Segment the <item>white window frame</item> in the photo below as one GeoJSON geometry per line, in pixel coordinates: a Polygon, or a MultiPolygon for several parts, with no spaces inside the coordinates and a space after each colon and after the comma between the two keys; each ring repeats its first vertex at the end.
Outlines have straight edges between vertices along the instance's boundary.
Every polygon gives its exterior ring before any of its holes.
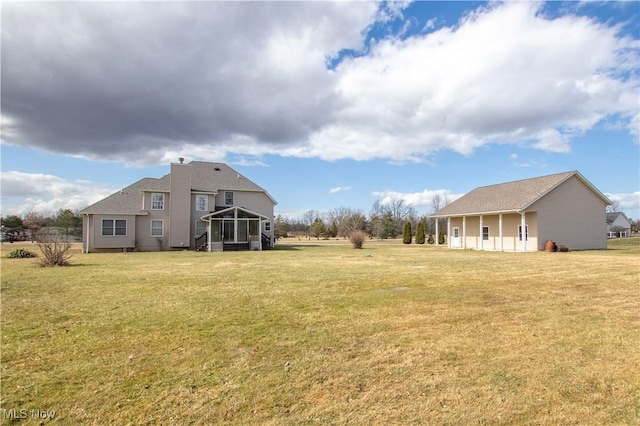
{"type": "Polygon", "coordinates": [[[455,238],[459,238],[460,234],[459,236],[459,227],[454,227],[453,230],[453,235],[454,233],[453,237],[455,238]]]}
{"type": "Polygon", "coordinates": [[[234,205],[234,198],[235,200],[234,192],[232,191],[225,191],[224,194],[224,205],[230,206],[234,205]]]}
{"type": "Polygon", "coordinates": [[[160,219],[152,219],[150,222],[150,236],[153,237],[164,237],[164,220],[160,219]],[[154,227],[154,223],[158,223],[156,222],[160,222],[160,234],[154,234],[154,229],[158,229],[154,227]]]}
{"type": "Polygon", "coordinates": [[[489,226],[483,226],[482,229],[482,240],[484,241],[488,241],[490,237],[490,230],[489,226]],[[485,228],[486,230],[486,239],[485,236],[485,228]]]}
{"type": "MultiPolygon", "coordinates": [[[[518,225],[518,241],[522,241],[522,225],[518,225]]],[[[528,241],[528,225],[525,225],[525,241],[528,241]]]]}
{"type": "Polygon", "coordinates": [[[264,228],[265,232],[270,232],[271,230],[271,223],[270,221],[266,221],[265,223],[264,221],[264,228]]]}
{"type": "MultiPolygon", "coordinates": [[[[128,224],[126,219],[106,219],[106,218],[101,220],[101,236],[107,236],[116,237],[127,236],[128,228],[128,224]],[[112,233],[110,234],[105,234],[104,232],[105,228],[104,227],[104,221],[108,221],[112,222],[112,226],[111,227],[112,233]],[[118,229],[117,224],[117,222],[124,222],[124,234],[117,234],[116,231],[118,229]]],[[[122,228],[121,226],[120,229],[122,228]]]]}
{"type": "Polygon", "coordinates": [[[208,203],[208,199],[209,199],[208,195],[203,195],[197,194],[195,197],[195,210],[198,211],[207,211],[209,210],[208,203]]]}
{"type": "Polygon", "coordinates": [[[165,194],[163,193],[151,193],[151,209],[154,210],[164,210],[165,194]],[[153,199],[157,197],[160,199],[153,199]]]}

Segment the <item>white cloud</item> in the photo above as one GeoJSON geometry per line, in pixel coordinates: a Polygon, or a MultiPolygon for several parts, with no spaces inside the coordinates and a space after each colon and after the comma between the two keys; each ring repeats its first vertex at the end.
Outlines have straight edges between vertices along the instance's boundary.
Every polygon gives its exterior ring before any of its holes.
{"type": "Polygon", "coordinates": [[[629,129],[630,133],[634,136],[634,141],[636,144],[640,144],[640,112],[633,117],[629,124],[629,129]]]}
{"type": "Polygon", "coordinates": [[[434,152],[448,149],[468,156],[478,148],[493,143],[516,143],[551,152],[570,152],[571,138],[614,116],[638,138],[638,41],[620,35],[618,27],[570,14],[552,18],[544,15],[542,2],[492,2],[467,14],[456,25],[422,33],[440,22],[430,18],[417,35],[402,38],[417,18],[406,16],[408,1],[380,3],[370,2],[64,2],[34,3],[9,2],[3,6],[2,44],[3,48],[3,140],[8,143],[104,160],[118,160],[143,165],[162,164],[179,156],[223,162],[229,154],[316,157],[328,160],[384,158],[399,162],[424,161],[434,152]],[[380,40],[366,38],[372,28],[381,29],[380,40]]]}
{"type": "Polygon", "coordinates": [[[618,210],[626,213],[629,218],[638,219],[640,218],[640,192],[635,192],[633,193],[605,193],[606,196],[613,202],[619,203],[618,210]]]}
{"type": "Polygon", "coordinates": [[[630,62],[638,57],[638,42],[617,36],[617,30],[589,19],[572,16],[549,19],[538,13],[543,4],[536,2],[510,2],[503,4],[497,3],[472,13],[455,28],[444,28],[429,34],[411,37],[405,40],[386,39],[373,46],[369,55],[346,60],[337,67],[338,91],[346,106],[333,122],[311,135],[310,146],[298,151],[298,155],[315,155],[330,160],[347,157],[363,160],[379,157],[415,161],[434,151],[448,148],[467,156],[480,146],[492,143],[529,143],[534,148],[555,152],[569,152],[571,137],[589,129],[607,116],[618,115],[629,118],[637,112],[638,82],[620,76],[638,65],[630,62]]]}
{"type": "Polygon", "coordinates": [[[371,194],[379,198],[381,205],[387,205],[394,201],[401,200],[406,204],[416,208],[421,207],[426,207],[431,208],[433,204],[433,201],[436,196],[440,198],[441,202],[448,200],[450,203],[465,194],[456,194],[452,193],[448,190],[444,189],[432,190],[426,189],[421,192],[405,193],[389,190],[374,192],[371,194]]]}
{"type": "Polygon", "coordinates": [[[429,30],[434,29],[438,20],[437,18],[428,19],[423,28],[423,30],[429,30]]]}
{"type": "Polygon", "coordinates": [[[339,192],[345,192],[350,190],[353,188],[350,186],[340,186],[332,188],[329,191],[330,194],[333,194],[339,192]]]}
{"type": "Polygon", "coordinates": [[[21,215],[34,211],[47,215],[53,214],[60,209],[69,209],[74,210],[81,209],[114,193],[117,189],[109,188],[103,184],[84,180],[70,181],[53,175],[43,174],[26,173],[15,171],[0,172],[0,185],[2,189],[2,215],[10,214],[21,215]]]}

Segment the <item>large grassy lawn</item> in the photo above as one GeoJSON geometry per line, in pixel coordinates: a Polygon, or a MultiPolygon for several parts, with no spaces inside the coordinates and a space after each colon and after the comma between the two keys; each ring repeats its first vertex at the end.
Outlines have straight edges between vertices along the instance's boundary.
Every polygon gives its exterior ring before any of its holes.
{"type": "Polygon", "coordinates": [[[1,423],[10,423],[12,417],[26,417],[21,424],[227,424],[538,424],[637,424],[640,420],[640,239],[613,240],[606,251],[555,253],[504,253],[469,251],[368,241],[360,251],[343,242],[294,241],[265,252],[204,253],[187,251],[154,253],[74,254],[69,267],[39,268],[32,259],[9,259],[5,256],[19,245],[2,245],[1,314],[1,423]],[[49,412],[56,412],[52,420],[39,419],[49,412]]]}

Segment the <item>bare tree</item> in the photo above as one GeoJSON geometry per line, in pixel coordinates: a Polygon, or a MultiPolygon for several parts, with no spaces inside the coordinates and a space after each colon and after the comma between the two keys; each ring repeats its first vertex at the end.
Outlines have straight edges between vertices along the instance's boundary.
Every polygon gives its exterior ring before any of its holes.
{"type": "Polygon", "coordinates": [[[366,229],[366,217],[360,211],[342,206],[328,212],[327,217],[327,221],[333,226],[335,226],[340,237],[348,237],[350,232],[357,229],[364,230],[366,229]]]}
{"type": "Polygon", "coordinates": [[[37,236],[40,231],[45,225],[45,220],[44,216],[39,213],[35,212],[30,212],[24,217],[23,222],[23,226],[30,231],[30,237],[32,242],[37,239],[37,236]]]}
{"type": "Polygon", "coordinates": [[[607,207],[607,211],[612,213],[614,212],[618,212],[620,207],[620,201],[618,200],[612,200],[612,204],[607,207]]]}
{"type": "MultiPolygon", "coordinates": [[[[451,202],[447,196],[441,197],[441,194],[435,194],[432,199],[431,208],[431,214],[434,214],[449,204],[451,202]]],[[[443,217],[438,219],[438,227],[440,231],[446,231],[446,221],[443,217]]],[[[431,220],[430,226],[435,233],[435,223],[436,219],[435,218],[431,220]]]]}
{"type": "Polygon", "coordinates": [[[450,199],[446,196],[442,197],[441,196],[440,194],[435,194],[432,199],[431,206],[432,207],[431,212],[433,214],[440,210],[450,203],[450,199]]]}
{"type": "Polygon", "coordinates": [[[339,234],[343,236],[348,237],[355,231],[365,231],[367,227],[367,220],[364,214],[358,211],[353,211],[342,219],[339,229],[339,234]]]}
{"type": "Polygon", "coordinates": [[[394,198],[389,202],[387,206],[392,215],[393,219],[399,221],[403,221],[410,220],[411,216],[416,217],[417,215],[415,208],[409,204],[406,203],[403,199],[399,198],[394,198]]]}
{"type": "Polygon", "coordinates": [[[303,215],[303,221],[310,227],[312,226],[318,216],[317,212],[314,210],[307,210],[303,215]]]}

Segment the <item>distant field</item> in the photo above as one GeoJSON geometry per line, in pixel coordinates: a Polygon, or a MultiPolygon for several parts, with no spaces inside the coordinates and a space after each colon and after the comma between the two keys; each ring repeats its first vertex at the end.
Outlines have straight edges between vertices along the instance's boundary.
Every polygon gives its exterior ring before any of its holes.
{"type": "Polygon", "coordinates": [[[640,238],[611,240],[609,250],[561,253],[507,253],[466,251],[369,240],[362,250],[353,250],[346,241],[288,240],[272,251],[219,253],[184,252],[95,254],[74,254],[70,268],[39,268],[32,259],[7,259],[8,252],[18,247],[37,249],[29,244],[3,244],[1,250],[1,423],[24,416],[23,424],[196,424],[272,425],[293,424],[447,424],[628,425],[640,422],[640,238]]]}

